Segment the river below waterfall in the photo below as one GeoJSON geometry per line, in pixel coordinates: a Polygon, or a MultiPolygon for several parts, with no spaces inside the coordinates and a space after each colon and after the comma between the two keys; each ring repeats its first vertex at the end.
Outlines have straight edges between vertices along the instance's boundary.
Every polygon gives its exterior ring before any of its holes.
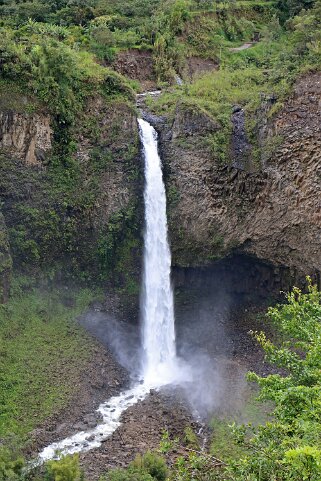
{"type": "Polygon", "coordinates": [[[145,216],[144,251],[144,262],[141,301],[142,331],[141,354],[140,358],[141,366],[140,372],[141,380],[136,382],[128,389],[100,404],[97,410],[101,417],[99,424],[91,429],[82,430],[64,439],[56,441],[43,449],[39,454],[37,464],[52,459],[57,459],[64,455],[85,452],[98,447],[121,426],[121,415],[130,407],[143,400],[152,389],[156,389],[167,384],[177,384],[185,381],[186,367],[182,365],[176,354],[174,310],[173,293],[171,283],[171,256],[168,242],[166,208],[166,196],[162,173],[161,160],[158,153],[158,146],[157,133],[151,125],[142,119],[138,119],[141,140],[145,162],[145,185],[144,194],[145,216]]]}
{"type": "MultiPolygon", "coordinates": [[[[196,359],[203,360],[211,360],[216,369],[207,380],[207,390],[198,393],[204,402],[209,391],[215,395],[215,404],[204,418],[205,422],[212,414],[220,416],[235,416],[243,422],[247,420],[243,413],[251,388],[243,381],[247,369],[258,369],[265,374],[268,368],[263,362],[262,353],[248,335],[249,329],[260,328],[253,320],[259,310],[255,307],[236,308],[228,313],[215,305],[215,298],[212,304],[207,296],[195,298],[195,290],[186,289],[184,297],[181,290],[176,298],[177,346],[179,352],[193,352],[196,359]],[[211,337],[207,326],[210,319],[212,324],[211,337]],[[196,322],[199,326],[197,338],[195,334],[196,322]],[[223,336],[222,325],[227,332],[223,336]],[[224,383],[218,381],[224,379],[224,383]]],[[[153,390],[144,398],[124,411],[120,418],[120,424],[114,432],[103,441],[99,447],[80,453],[80,461],[88,479],[95,480],[107,469],[117,467],[126,466],[136,455],[150,449],[157,449],[164,430],[168,430],[171,436],[183,439],[185,427],[192,426],[195,432],[199,432],[200,426],[192,413],[190,402],[193,391],[192,387],[185,389],[168,385],[157,391],[153,390]]],[[[108,351],[110,346],[118,360],[124,361],[119,355],[122,344],[112,342],[118,334],[124,336],[124,345],[130,342],[137,327],[120,322],[116,323],[128,329],[128,338],[124,335],[126,330],[122,330],[117,334],[115,327],[116,322],[109,313],[95,308],[89,309],[80,319],[80,323],[84,326],[106,346],[105,351],[102,346],[97,344],[96,354],[89,371],[83,374],[83,383],[79,388],[79,394],[72,399],[68,408],[49,419],[34,432],[29,456],[33,457],[40,448],[83,430],[89,430],[88,417],[95,426],[101,422],[96,410],[102,402],[126,389],[130,382],[130,378],[108,351]],[[105,332],[114,333],[114,337],[108,337],[105,332]]],[[[129,358],[138,347],[132,346],[129,358]]]]}
{"type": "MultiPolygon", "coordinates": [[[[157,448],[164,430],[169,431],[172,436],[184,436],[184,428],[192,426],[197,432],[201,432],[199,423],[215,413],[226,415],[241,413],[248,390],[244,377],[246,371],[253,363],[257,364],[258,350],[253,348],[253,341],[245,356],[237,348],[240,339],[234,338],[226,329],[234,315],[233,325],[242,333],[241,337],[248,340],[247,329],[254,327],[247,308],[235,305],[220,292],[209,292],[205,284],[197,292],[186,289],[184,301],[178,299],[178,344],[175,337],[174,304],[171,282],[171,257],[167,238],[166,197],[157,145],[157,133],[146,121],[139,120],[141,139],[144,150],[145,166],[145,212],[144,263],[141,302],[142,328],[140,336],[135,335],[136,345],[127,332],[127,328],[121,333],[117,322],[107,314],[96,309],[88,311],[80,320],[83,325],[114,351],[118,360],[131,373],[124,390],[124,384],[116,380],[112,397],[108,396],[102,401],[101,394],[106,387],[103,381],[98,398],[93,394],[92,415],[73,406],[79,414],[79,423],[68,427],[68,414],[59,426],[59,418],[48,437],[52,441],[38,453],[38,463],[67,454],[80,453],[82,464],[92,480],[108,468],[126,465],[139,452],[157,448]],[[242,317],[248,321],[245,332],[240,321],[242,317]]],[[[110,378],[105,370],[104,378],[110,378]]]]}

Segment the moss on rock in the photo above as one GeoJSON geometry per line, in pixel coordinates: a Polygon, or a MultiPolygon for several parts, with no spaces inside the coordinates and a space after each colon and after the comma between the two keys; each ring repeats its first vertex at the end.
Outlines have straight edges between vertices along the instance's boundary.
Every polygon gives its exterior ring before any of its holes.
{"type": "Polygon", "coordinates": [[[12,261],[9,250],[9,245],[7,231],[3,215],[0,211],[0,303],[6,302],[8,298],[10,287],[10,282],[12,266],[12,261]]]}

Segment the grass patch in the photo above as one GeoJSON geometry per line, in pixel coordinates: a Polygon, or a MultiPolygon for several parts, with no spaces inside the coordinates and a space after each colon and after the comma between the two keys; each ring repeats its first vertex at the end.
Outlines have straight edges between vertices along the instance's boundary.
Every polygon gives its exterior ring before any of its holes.
{"type": "Polygon", "coordinates": [[[232,432],[231,423],[227,420],[220,419],[215,417],[211,422],[211,427],[213,431],[212,441],[210,451],[214,456],[227,462],[234,459],[239,457],[245,454],[244,448],[237,445],[234,441],[234,437],[232,432]]]}
{"type": "Polygon", "coordinates": [[[270,403],[262,403],[257,400],[257,391],[249,386],[247,390],[244,404],[241,408],[237,416],[214,416],[211,421],[210,425],[213,431],[210,450],[211,454],[216,457],[223,460],[228,463],[247,454],[248,451],[246,447],[236,443],[236,439],[233,430],[232,426],[236,423],[240,422],[256,426],[264,423],[269,420],[272,407],[270,403]]]}
{"type": "Polygon", "coordinates": [[[85,367],[91,356],[90,340],[74,320],[85,308],[95,295],[87,289],[70,292],[56,289],[49,292],[28,286],[21,280],[14,282],[14,293],[8,303],[0,308],[0,436],[4,437],[12,433],[23,436],[50,415],[65,405],[73,392],[78,375],[85,367]]]}

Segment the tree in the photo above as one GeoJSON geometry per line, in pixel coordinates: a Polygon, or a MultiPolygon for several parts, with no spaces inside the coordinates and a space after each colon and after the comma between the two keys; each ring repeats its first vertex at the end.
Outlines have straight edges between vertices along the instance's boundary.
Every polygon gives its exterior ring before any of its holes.
{"type": "Polygon", "coordinates": [[[238,460],[229,468],[234,480],[287,481],[320,481],[321,475],[321,296],[316,286],[313,285],[308,277],[308,292],[304,293],[296,287],[287,296],[287,303],[269,309],[268,316],[280,332],[280,342],[273,343],[262,332],[253,334],[266,353],[266,359],[277,367],[283,370],[285,374],[272,374],[262,378],[253,372],[248,375],[249,379],[258,383],[260,390],[260,399],[274,401],[273,421],[254,429],[250,425],[234,428],[238,442],[249,449],[249,454],[238,460]]]}

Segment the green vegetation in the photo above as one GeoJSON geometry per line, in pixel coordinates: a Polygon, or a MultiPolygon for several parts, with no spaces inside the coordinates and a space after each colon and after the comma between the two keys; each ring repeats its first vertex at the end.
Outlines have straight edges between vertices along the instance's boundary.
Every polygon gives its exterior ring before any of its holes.
{"type": "Polygon", "coordinates": [[[237,459],[250,453],[245,445],[235,443],[235,436],[231,427],[237,424],[244,423],[253,426],[261,425],[270,420],[270,414],[273,407],[272,403],[262,402],[257,399],[258,393],[257,386],[253,386],[252,384],[248,384],[245,393],[244,405],[242,405],[240,412],[236,412],[234,415],[230,414],[229,416],[224,415],[216,416],[211,419],[210,425],[213,432],[211,442],[210,453],[220,459],[223,459],[227,464],[237,459]]]}
{"type": "MultiPolygon", "coordinates": [[[[272,99],[268,108],[269,112],[264,114],[272,117],[282,108],[284,100],[288,97],[295,81],[299,75],[320,68],[320,51],[321,39],[318,25],[321,13],[320,1],[316,1],[312,9],[300,11],[299,4],[294,8],[279,4],[280,10],[266,2],[261,9],[256,3],[237,2],[220,11],[219,7],[205,15],[200,12],[193,11],[192,3],[182,2],[171,3],[171,12],[163,13],[169,20],[176,13],[175,29],[168,19],[166,25],[166,49],[161,36],[156,48],[156,68],[160,79],[169,81],[178,72],[184,77],[185,85],[168,90],[158,99],[148,99],[148,106],[156,112],[174,117],[176,108],[192,108],[208,113],[221,127],[220,131],[207,135],[206,142],[216,162],[226,164],[229,160],[232,105],[240,105],[246,112],[248,137],[253,147],[254,160],[259,161],[266,157],[265,146],[258,146],[257,134],[258,123],[264,113],[259,111],[264,99],[272,99]],[[204,58],[211,59],[220,64],[220,70],[210,72],[192,80],[186,76],[186,58],[194,55],[204,58]],[[230,47],[238,45],[244,41],[249,41],[257,35],[261,40],[248,49],[237,51],[231,51],[230,47]],[[174,8],[174,4],[180,6],[177,12],[174,8]]],[[[193,147],[193,142],[189,142],[186,146],[193,147]]],[[[301,8],[308,5],[301,3],[301,8]]]]}
{"type": "MultiPolygon", "coordinates": [[[[267,360],[284,371],[284,374],[271,374],[263,378],[252,372],[248,376],[249,380],[257,383],[260,389],[259,400],[272,402],[274,406],[271,419],[262,423],[262,419],[251,407],[250,416],[256,422],[240,426],[234,423],[229,430],[225,421],[214,420],[212,425],[214,432],[211,453],[200,453],[196,450],[184,457],[178,457],[168,479],[184,481],[200,480],[267,481],[273,480],[286,481],[319,480],[321,476],[321,450],[320,435],[321,403],[321,358],[320,347],[321,325],[321,294],[309,279],[308,292],[304,293],[295,287],[287,297],[287,303],[269,309],[268,317],[279,331],[279,340],[274,343],[267,339],[264,333],[253,333],[265,351],[267,360]]],[[[171,442],[167,436],[162,442],[161,452],[167,453],[173,448],[177,449],[177,441],[171,442]]]]}
{"type": "Polygon", "coordinates": [[[232,105],[239,105],[245,109],[247,116],[247,128],[249,138],[253,146],[258,161],[264,153],[265,147],[257,149],[257,126],[260,119],[260,107],[263,99],[272,98],[270,110],[267,115],[271,117],[282,107],[284,100],[290,95],[293,84],[300,74],[320,68],[320,51],[321,39],[318,24],[321,13],[321,2],[316,2],[315,6],[309,11],[304,10],[295,17],[288,19],[285,25],[281,26],[278,18],[275,14],[260,28],[261,34],[260,42],[250,48],[237,52],[231,52],[227,47],[226,32],[219,37],[222,43],[220,49],[220,70],[206,74],[182,87],[177,87],[170,92],[166,92],[158,100],[149,100],[149,105],[154,111],[173,116],[178,102],[180,106],[185,104],[206,112],[222,125],[220,131],[207,136],[207,143],[215,160],[220,163],[228,163],[231,128],[232,105]]]}
{"type": "Polygon", "coordinates": [[[36,481],[84,481],[83,473],[79,465],[79,455],[68,456],[64,457],[58,461],[50,461],[45,464],[44,467],[37,467],[33,469],[32,474],[26,467],[26,465],[19,448],[12,439],[10,445],[10,450],[5,447],[0,447],[0,481],[19,481],[24,480],[28,481],[32,479],[36,481]]]}
{"type": "Polygon", "coordinates": [[[223,459],[227,463],[232,462],[230,461],[240,457],[246,453],[246,449],[244,447],[236,445],[234,441],[234,437],[231,428],[233,421],[224,419],[216,418],[216,417],[211,420],[211,426],[213,433],[210,452],[219,459],[223,459]]]}
{"type": "MultiPolygon", "coordinates": [[[[254,422],[246,425],[233,424],[228,430],[225,421],[214,420],[212,426],[214,431],[211,452],[200,452],[196,437],[190,428],[186,428],[184,440],[170,439],[169,434],[165,432],[158,452],[150,452],[136,458],[127,469],[110,470],[100,481],[191,481],[196,479],[200,481],[269,481],[273,480],[284,481],[319,481],[321,474],[320,458],[321,454],[320,432],[321,420],[321,360],[320,347],[321,325],[321,294],[308,278],[308,288],[306,294],[295,287],[287,296],[287,302],[268,309],[268,319],[276,326],[279,333],[275,342],[269,341],[264,333],[252,333],[266,352],[266,359],[276,367],[282,370],[282,374],[270,374],[265,377],[261,377],[254,373],[249,373],[248,378],[259,386],[259,401],[267,401],[273,405],[269,420],[265,421],[258,415],[252,401],[248,413],[254,422]],[[175,461],[168,469],[165,460],[176,452],[175,461]]],[[[53,481],[76,481],[83,479],[77,456],[50,463],[35,474],[37,480],[49,479],[53,481]]],[[[0,479],[23,480],[23,462],[17,451],[14,455],[6,448],[0,448],[0,473],[11,473],[0,479]]]]}
{"type": "Polygon", "coordinates": [[[12,283],[12,297],[7,304],[0,306],[0,438],[13,433],[23,437],[39,423],[66,404],[74,390],[75,381],[85,367],[91,356],[91,345],[89,339],[74,321],[75,317],[83,311],[93,297],[93,293],[86,289],[76,291],[70,290],[47,290],[34,288],[26,278],[20,278],[12,283]]]}
{"type": "Polygon", "coordinates": [[[103,279],[109,278],[113,275],[114,286],[119,287],[122,285],[128,294],[138,294],[139,288],[134,279],[134,275],[132,263],[132,256],[134,251],[140,248],[139,236],[138,232],[139,228],[138,220],[133,206],[125,211],[121,210],[112,215],[108,224],[100,233],[98,241],[98,259],[100,263],[100,271],[103,279]],[[122,282],[119,281],[122,277],[122,282]]]}
{"type": "Polygon", "coordinates": [[[4,219],[2,214],[0,211],[0,277],[2,281],[0,285],[0,303],[5,301],[8,293],[10,281],[10,276],[12,265],[12,261],[9,250],[9,246],[7,233],[5,227],[4,219]]]}
{"type": "Polygon", "coordinates": [[[78,454],[73,456],[67,456],[58,461],[51,461],[47,462],[45,469],[45,479],[49,481],[82,481],[83,477],[82,472],[79,466],[79,458],[78,454]]]}
{"type": "MultiPolygon", "coordinates": [[[[110,470],[106,475],[101,477],[99,481],[165,481],[167,478],[168,469],[165,460],[157,452],[148,452],[142,456],[139,455],[132,461],[127,469],[120,469],[110,470]]],[[[78,462],[78,457],[69,457],[69,463],[67,464],[68,457],[66,457],[59,461],[48,462],[45,468],[45,472],[49,471],[60,474],[62,478],[54,477],[50,477],[49,481],[79,481],[80,472],[78,462]],[[72,474],[69,466],[71,466],[75,475],[72,474]]]]}
{"type": "Polygon", "coordinates": [[[253,373],[248,374],[249,380],[257,382],[260,388],[260,399],[272,401],[275,405],[272,421],[256,428],[243,426],[235,430],[238,442],[250,449],[250,454],[242,458],[231,467],[236,479],[255,479],[268,480],[272,479],[285,480],[307,479],[317,481],[321,475],[320,417],[321,413],[321,362],[320,347],[321,325],[321,295],[309,279],[308,293],[304,294],[297,287],[288,295],[286,304],[269,309],[268,315],[280,332],[282,339],[277,345],[267,339],[264,333],[253,333],[266,353],[267,360],[285,371],[285,375],[277,374],[261,377],[253,373]]]}
{"type": "Polygon", "coordinates": [[[126,86],[126,82],[120,76],[95,62],[93,56],[85,50],[79,50],[76,45],[76,40],[67,29],[55,25],[38,23],[29,19],[25,25],[14,28],[8,27],[2,27],[1,34],[0,50],[2,59],[2,76],[9,81],[15,81],[19,86],[28,85],[31,95],[35,95],[40,102],[49,107],[51,113],[57,117],[57,127],[67,126],[75,120],[75,115],[81,108],[84,98],[94,90],[112,94],[120,92],[130,94],[130,88],[126,86]]]}
{"type": "MultiPolygon", "coordinates": [[[[141,246],[141,185],[137,131],[128,127],[135,114],[134,95],[138,84],[113,71],[118,53],[130,49],[148,50],[153,56],[155,82],[165,89],[160,99],[147,99],[149,109],[173,119],[178,108],[206,115],[221,127],[214,133],[174,140],[183,148],[207,147],[218,164],[229,163],[232,107],[237,104],[245,110],[247,134],[258,162],[270,158],[284,140],[276,135],[258,144],[257,131],[262,114],[271,120],[282,107],[298,76],[320,69],[321,38],[319,26],[321,15],[321,0],[238,1],[186,0],[48,0],[5,0],[0,4],[0,111],[25,115],[43,114],[50,117],[53,130],[52,149],[38,167],[29,167],[3,150],[0,159],[1,218],[0,247],[0,275],[7,274],[11,268],[10,251],[16,271],[28,272],[29,278],[13,282],[10,302],[0,307],[0,438],[7,441],[0,449],[0,480],[20,481],[33,477],[23,470],[24,462],[9,435],[14,432],[24,441],[35,426],[67,403],[73,392],[74,381],[91,357],[90,342],[73,321],[93,297],[86,288],[66,291],[48,288],[48,284],[59,275],[83,282],[109,283],[129,300],[138,297],[137,268],[141,246]],[[212,62],[212,71],[193,77],[188,68],[192,57],[212,62]],[[121,200],[103,196],[119,181],[123,190],[121,200]],[[260,39],[247,50],[234,50],[252,39],[260,39]],[[174,85],[177,75],[183,78],[183,85],[174,85]],[[267,105],[267,112],[262,112],[262,102],[267,105]],[[37,289],[35,279],[43,281],[37,289]]],[[[261,333],[254,334],[270,361],[283,372],[262,378],[252,373],[248,377],[260,386],[260,399],[274,403],[273,416],[270,421],[228,429],[227,421],[213,420],[214,437],[210,453],[199,453],[197,438],[189,427],[180,443],[191,450],[168,468],[163,457],[179,444],[164,436],[159,453],[148,453],[136,459],[129,468],[111,471],[105,475],[105,481],[184,481],[217,479],[239,481],[317,481],[321,479],[320,293],[310,284],[307,295],[296,289],[287,298],[287,304],[270,309],[268,315],[282,334],[280,343],[273,344],[261,333]]],[[[39,481],[80,481],[83,476],[76,456],[52,462],[33,476],[39,481]]],[[[203,246],[184,244],[184,231],[177,232],[178,253],[187,265],[205,256],[203,246]]],[[[207,258],[214,261],[223,251],[223,238],[214,227],[207,258]]],[[[181,195],[173,185],[167,192],[169,208],[174,209],[181,195]]]]}

